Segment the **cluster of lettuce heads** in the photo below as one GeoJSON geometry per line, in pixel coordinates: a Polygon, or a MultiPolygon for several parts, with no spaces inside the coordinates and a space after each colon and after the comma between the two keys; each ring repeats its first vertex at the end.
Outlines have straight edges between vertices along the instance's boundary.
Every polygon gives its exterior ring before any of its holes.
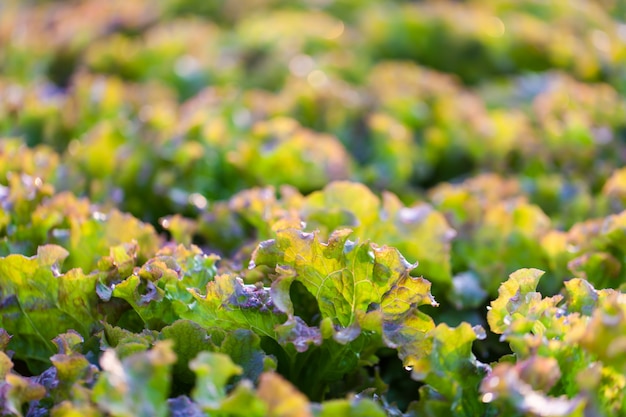
{"type": "Polygon", "coordinates": [[[0,1],[0,416],[240,417],[626,416],[626,252],[626,70],[626,7],[624,1],[558,0],[377,1],[373,0],[83,0],[56,2],[0,1]]]}

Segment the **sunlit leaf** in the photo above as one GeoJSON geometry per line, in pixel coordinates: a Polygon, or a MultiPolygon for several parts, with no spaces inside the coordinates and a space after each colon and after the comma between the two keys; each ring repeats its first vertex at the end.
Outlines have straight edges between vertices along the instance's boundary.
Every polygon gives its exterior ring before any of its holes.
{"type": "Polygon", "coordinates": [[[259,398],[267,404],[269,417],[311,417],[312,413],[307,398],[296,390],[291,384],[279,375],[274,373],[266,373],[261,376],[259,384],[258,393],[259,398]]]}

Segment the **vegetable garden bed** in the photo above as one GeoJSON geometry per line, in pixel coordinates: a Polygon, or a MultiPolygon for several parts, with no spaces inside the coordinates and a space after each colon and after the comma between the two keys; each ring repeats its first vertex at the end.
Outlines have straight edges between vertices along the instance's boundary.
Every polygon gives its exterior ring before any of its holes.
{"type": "Polygon", "coordinates": [[[626,129],[626,4],[622,1],[521,1],[227,0],[200,2],[181,0],[6,1],[0,3],[0,416],[224,416],[258,417],[405,416],[626,416],[626,129]]]}

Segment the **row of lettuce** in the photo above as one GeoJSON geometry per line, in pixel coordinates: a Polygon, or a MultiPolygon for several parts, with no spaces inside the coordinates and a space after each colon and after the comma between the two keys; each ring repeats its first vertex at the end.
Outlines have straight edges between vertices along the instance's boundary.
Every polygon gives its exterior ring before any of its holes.
{"type": "MultiPolygon", "coordinates": [[[[305,227],[307,231],[318,231],[324,240],[336,229],[351,228],[357,238],[395,247],[411,262],[420,261],[416,271],[438,285],[436,296],[455,301],[457,308],[475,308],[496,292],[504,276],[519,268],[532,266],[547,271],[550,278],[542,289],[550,294],[558,292],[564,280],[572,276],[585,277],[597,287],[622,288],[626,278],[623,262],[626,188],[626,169],[615,169],[594,195],[582,183],[565,185],[559,175],[550,176],[538,181],[522,177],[505,178],[494,174],[479,175],[457,183],[440,183],[406,205],[395,193],[385,191],[379,196],[363,184],[345,181],[331,182],[319,191],[303,194],[293,186],[248,188],[222,201],[211,201],[198,191],[186,197],[193,210],[185,215],[178,213],[161,217],[154,222],[159,231],[166,231],[173,240],[185,244],[196,243],[206,251],[234,259],[232,267],[253,282],[259,277],[245,270],[253,249],[260,241],[272,238],[275,231],[285,227],[305,227]],[[468,294],[465,284],[477,289],[468,294]]],[[[0,144],[0,172],[7,180],[0,187],[3,209],[0,213],[0,255],[19,253],[30,256],[35,254],[38,246],[49,243],[62,245],[71,251],[65,267],[92,270],[101,256],[107,255],[111,246],[137,239],[143,261],[156,252],[164,240],[153,226],[121,212],[110,199],[96,206],[89,199],[76,197],[77,189],[55,191],[55,182],[62,185],[75,184],[70,178],[80,179],[67,171],[82,165],[59,162],[64,159],[44,145],[30,149],[18,140],[5,139],[0,144]]],[[[104,158],[92,155],[94,162],[105,162],[104,158]]]]}
{"type": "MultiPolygon", "coordinates": [[[[254,228],[259,240],[247,238],[237,253],[221,260],[211,250],[165,242],[153,227],[115,209],[107,209],[66,193],[57,193],[41,179],[15,174],[9,187],[2,187],[2,251],[12,253],[0,258],[2,350],[1,402],[5,415],[113,415],[117,416],[202,415],[314,416],[346,415],[469,416],[498,414],[552,416],[616,415],[626,411],[623,335],[626,330],[626,300],[620,291],[593,289],[623,284],[623,214],[575,225],[568,233],[550,229],[549,217],[519,196],[495,202],[486,198],[506,182],[495,177],[476,178],[470,184],[485,186],[483,193],[468,194],[462,186],[448,191],[456,202],[465,191],[465,222],[457,217],[457,237],[442,213],[424,202],[407,208],[390,192],[381,200],[359,183],[338,182],[305,197],[292,188],[284,188],[279,199],[272,189],[247,190],[225,203],[231,219],[211,219],[203,227],[229,224],[228,230],[254,228]],[[502,353],[501,342],[505,342],[514,353],[485,364],[474,356],[502,353]],[[506,280],[506,272],[518,264],[541,266],[549,272],[541,283],[539,269],[519,269],[506,280]],[[464,258],[469,269],[452,277],[450,259],[464,258]],[[422,384],[418,392],[401,393],[409,377],[422,384]],[[500,343],[486,338],[485,329],[500,336],[500,343]],[[481,310],[490,301],[486,322],[481,310]]],[[[177,214],[161,221],[183,243],[198,224],[177,214]]]]}

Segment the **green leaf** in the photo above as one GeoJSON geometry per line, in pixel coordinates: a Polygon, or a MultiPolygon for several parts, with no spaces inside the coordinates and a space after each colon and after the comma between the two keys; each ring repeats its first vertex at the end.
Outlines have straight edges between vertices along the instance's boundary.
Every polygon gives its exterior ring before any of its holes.
{"type": "Polygon", "coordinates": [[[54,341],[60,352],[51,357],[50,359],[56,371],[56,378],[58,381],[51,390],[52,395],[56,404],[66,400],[70,401],[76,404],[88,404],[90,395],[89,388],[93,382],[98,369],[89,362],[85,356],[81,353],[82,344],[84,340],[79,334],[73,331],[68,331],[70,332],[59,335],[54,341]]]}
{"type": "Polygon", "coordinates": [[[157,337],[157,333],[146,329],[140,333],[134,333],[131,331],[105,323],[102,338],[101,346],[103,350],[110,347],[115,348],[115,352],[118,358],[123,359],[134,354],[147,351],[154,343],[157,337]]]}
{"type": "Polygon", "coordinates": [[[623,294],[617,293],[613,293],[604,300],[593,313],[585,331],[573,336],[580,344],[583,348],[592,353],[607,366],[612,367],[623,375],[626,371],[626,358],[624,354],[626,351],[626,307],[623,305],[626,298],[623,294]]]}
{"type": "MultiPolygon", "coordinates": [[[[318,301],[322,316],[332,318],[335,323],[347,328],[356,322],[357,311],[365,312],[369,304],[380,300],[381,294],[376,294],[376,289],[372,280],[368,280],[368,267],[373,268],[373,254],[368,246],[362,245],[352,252],[352,248],[348,247],[344,256],[344,250],[350,231],[345,229],[334,233],[329,239],[328,245],[322,244],[314,234],[306,234],[294,229],[278,231],[276,244],[281,256],[273,264],[287,265],[295,269],[297,279],[304,284],[308,291],[314,295],[318,301]]],[[[255,263],[257,258],[254,254],[255,263]]]]}
{"type": "Polygon", "coordinates": [[[390,290],[383,296],[381,307],[381,315],[383,335],[386,345],[398,349],[398,355],[402,360],[405,367],[411,368],[425,355],[430,351],[432,342],[428,333],[435,327],[433,319],[416,308],[421,305],[429,304],[434,306],[438,305],[430,294],[430,283],[422,278],[415,278],[405,273],[400,280],[392,286],[390,290]]]}
{"type": "Polygon", "coordinates": [[[35,382],[30,378],[26,378],[16,374],[10,373],[4,376],[4,381],[0,381],[0,401],[3,405],[4,410],[8,411],[9,415],[23,417],[22,408],[24,404],[42,399],[46,393],[45,388],[40,384],[35,382]]]}
{"type": "Polygon", "coordinates": [[[599,288],[614,287],[618,287],[620,275],[622,269],[622,265],[619,260],[609,253],[591,251],[585,253],[569,262],[568,265],[569,270],[576,276],[584,279],[592,283],[599,288]]]}
{"type": "Polygon", "coordinates": [[[192,393],[192,397],[197,404],[201,406],[203,410],[210,412],[220,410],[222,403],[226,397],[226,385],[231,378],[242,373],[242,368],[234,364],[228,355],[212,352],[201,352],[196,358],[189,363],[190,368],[196,373],[197,379],[196,385],[192,393]]]}
{"type": "Polygon", "coordinates": [[[493,296],[501,283],[501,277],[518,269],[532,267],[536,268],[547,269],[546,252],[540,241],[550,232],[551,223],[550,219],[539,207],[526,203],[522,198],[512,200],[505,200],[483,206],[476,224],[470,222],[467,226],[472,232],[456,242],[455,253],[459,262],[466,268],[477,273],[483,289],[493,296]]]}
{"type": "Polygon", "coordinates": [[[260,338],[257,334],[245,329],[239,329],[227,334],[220,347],[220,351],[229,355],[235,364],[239,365],[243,371],[241,377],[255,382],[263,372],[268,371],[276,366],[273,360],[266,356],[260,346],[260,338]]]}
{"type": "MultiPolygon", "coordinates": [[[[70,252],[66,263],[68,267],[78,267],[86,271],[90,271],[94,269],[99,258],[108,255],[112,246],[127,244],[134,244],[138,245],[137,254],[140,261],[144,261],[155,254],[160,244],[160,239],[151,225],[144,223],[132,216],[114,209],[104,212],[91,207],[88,200],[79,198],[70,193],[60,193],[44,201],[31,214],[32,222],[25,228],[46,236],[41,243],[52,241],[66,248],[70,252]],[[49,235],[54,236],[51,240],[49,235]]],[[[19,243],[21,236],[16,235],[9,238],[19,243]]]]}
{"type": "Polygon", "coordinates": [[[260,336],[268,336],[276,340],[275,326],[284,322],[286,317],[276,309],[271,300],[268,289],[251,285],[245,285],[240,278],[226,273],[215,277],[214,281],[209,282],[206,287],[206,295],[195,289],[189,289],[195,301],[189,305],[188,311],[182,313],[181,317],[194,321],[206,328],[219,328],[225,330],[248,329],[253,331],[260,336]]]}
{"type": "Polygon", "coordinates": [[[508,329],[511,322],[511,314],[517,312],[518,306],[523,305],[527,294],[534,292],[540,279],[544,272],[537,269],[522,269],[511,274],[508,280],[502,283],[498,291],[498,298],[492,302],[488,313],[487,318],[491,330],[495,333],[502,334],[508,329]]]}
{"type": "MultiPolygon", "coordinates": [[[[330,319],[335,325],[345,328],[364,323],[369,308],[379,306],[388,291],[394,291],[386,299],[400,298],[407,306],[423,304],[426,299],[434,303],[424,285],[413,294],[407,284],[415,282],[407,277],[412,267],[394,248],[380,247],[371,243],[352,243],[348,239],[352,231],[345,229],[335,231],[330,237],[327,243],[321,242],[318,233],[305,233],[296,229],[278,230],[276,239],[264,242],[255,250],[251,266],[264,265],[276,268],[278,279],[295,279],[302,283],[317,301],[322,317],[330,319]]],[[[284,287],[274,286],[275,291],[281,300],[286,297],[284,287]]],[[[285,309],[290,310],[288,303],[283,303],[285,309]]],[[[392,311],[392,305],[388,303],[387,310],[392,311]]]]}
{"type": "Polygon", "coordinates": [[[405,207],[394,194],[385,192],[382,201],[365,186],[359,183],[341,182],[334,182],[327,185],[322,191],[314,192],[306,198],[300,210],[304,221],[312,228],[323,226],[327,234],[341,227],[350,227],[357,238],[395,247],[409,260],[418,264],[416,271],[434,282],[447,285],[451,282],[450,258],[451,240],[456,234],[442,214],[426,204],[418,204],[412,207],[405,207]],[[349,222],[332,220],[352,218],[349,222]],[[336,213],[345,213],[338,217],[336,213]]]}
{"type": "Polygon", "coordinates": [[[195,378],[188,365],[192,359],[196,357],[201,351],[213,351],[217,349],[216,345],[207,331],[198,324],[187,320],[178,320],[172,324],[163,328],[159,335],[159,340],[170,340],[174,342],[173,350],[176,355],[177,359],[173,369],[173,376],[177,381],[192,384],[195,378]]]}
{"type": "Polygon", "coordinates": [[[421,157],[417,144],[413,139],[412,130],[391,115],[382,113],[370,113],[367,122],[370,129],[374,157],[368,173],[371,177],[370,181],[380,188],[395,190],[403,189],[405,185],[410,179],[412,172],[420,167],[421,157]]]}
{"type": "Polygon", "coordinates": [[[159,251],[155,257],[149,260],[135,273],[122,275],[123,281],[115,283],[112,295],[125,300],[131,305],[148,327],[159,329],[178,320],[182,313],[186,312],[193,301],[191,289],[195,291],[203,291],[208,282],[213,279],[216,271],[215,263],[218,257],[203,255],[199,248],[193,246],[189,248],[180,245],[176,247],[166,247],[159,251]]]}
{"type": "Polygon", "coordinates": [[[190,219],[184,217],[178,214],[176,214],[160,219],[160,224],[172,234],[173,240],[187,246],[191,245],[192,239],[194,234],[197,230],[198,226],[196,222],[190,219]]]}
{"type": "Polygon", "coordinates": [[[321,411],[314,414],[318,417],[384,417],[388,415],[372,400],[365,398],[366,399],[338,400],[332,400],[324,402],[321,406],[321,411]]]}
{"type": "Polygon", "coordinates": [[[112,294],[115,297],[121,298],[127,301],[139,315],[149,328],[160,328],[167,324],[171,324],[179,318],[175,311],[168,302],[163,302],[164,296],[164,290],[160,288],[152,281],[143,279],[138,275],[132,275],[118,284],[116,284],[112,294]]]}
{"type": "MultiPolygon", "coordinates": [[[[475,330],[467,323],[463,323],[455,328],[451,328],[444,324],[440,324],[428,334],[431,345],[429,352],[412,366],[412,378],[425,382],[447,400],[450,415],[467,417],[484,414],[484,408],[477,400],[479,393],[479,386],[486,372],[486,367],[478,362],[472,352],[472,344],[477,338],[475,330]]],[[[422,407],[428,407],[425,403],[422,407]]]]}
{"type": "Polygon", "coordinates": [[[221,411],[232,417],[266,417],[268,412],[266,404],[259,398],[254,390],[253,384],[248,380],[242,380],[222,402],[221,407],[221,411]]]}
{"type": "Polygon", "coordinates": [[[13,335],[9,347],[15,351],[18,358],[29,359],[28,365],[41,370],[55,351],[51,341],[56,336],[73,328],[85,337],[89,335],[98,325],[99,316],[96,308],[98,300],[95,291],[95,276],[85,275],[79,270],[73,270],[61,276],[58,271],[58,264],[67,257],[67,251],[57,246],[47,245],[39,248],[37,256],[29,258],[19,255],[11,255],[0,259],[0,278],[3,283],[3,291],[0,295],[0,325],[13,335]]]}
{"type": "Polygon", "coordinates": [[[93,389],[93,400],[101,410],[116,416],[125,417],[166,417],[170,412],[166,401],[170,388],[171,377],[170,372],[176,358],[171,348],[171,342],[165,341],[160,341],[155,343],[153,348],[148,351],[136,353],[120,360],[114,350],[106,350],[99,361],[103,370],[100,374],[98,380],[93,389]]]}
{"type": "Polygon", "coordinates": [[[587,280],[575,278],[564,282],[564,288],[567,298],[568,312],[578,312],[585,315],[590,316],[596,307],[600,297],[600,294],[587,280]]]}
{"type": "Polygon", "coordinates": [[[562,296],[544,297],[534,291],[542,272],[534,270],[521,270],[512,275],[508,281],[502,284],[499,298],[492,303],[492,309],[488,314],[489,323],[509,342],[518,362],[503,361],[495,366],[493,372],[482,384],[483,398],[485,402],[495,401],[496,405],[508,404],[521,413],[530,412],[540,415],[581,415],[583,408],[592,407],[607,415],[620,414],[624,409],[624,397],[622,391],[614,391],[610,386],[626,386],[623,374],[625,367],[622,353],[624,344],[624,295],[614,290],[596,291],[586,280],[576,279],[566,282],[564,304],[562,296]],[[537,398],[536,405],[528,398],[537,398]]]}
{"type": "Polygon", "coordinates": [[[285,309],[290,319],[275,328],[275,338],[283,345],[292,343],[298,354],[292,356],[290,379],[312,398],[321,398],[329,381],[339,380],[362,364],[374,364],[377,360],[375,351],[385,345],[397,350],[407,367],[428,352],[427,332],[435,327],[432,319],[417,309],[424,304],[437,305],[430,293],[430,284],[427,280],[410,276],[411,266],[395,248],[380,247],[372,243],[353,243],[348,240],[351,231],[344,229],[335,231],[326,243],[321,241],[317,233],[309,234],[296,229],[284,229],[276,232],[277,239],[262,242],[254,252],[251,267],[261,265],[276,269],[271,293],[278,302],[276,306],[285,309]],[[301,283],[318,305],[321,317],[319,326],[310,326],[293,313],[289,289],[290,284],[295,281],[301,283]]]}

